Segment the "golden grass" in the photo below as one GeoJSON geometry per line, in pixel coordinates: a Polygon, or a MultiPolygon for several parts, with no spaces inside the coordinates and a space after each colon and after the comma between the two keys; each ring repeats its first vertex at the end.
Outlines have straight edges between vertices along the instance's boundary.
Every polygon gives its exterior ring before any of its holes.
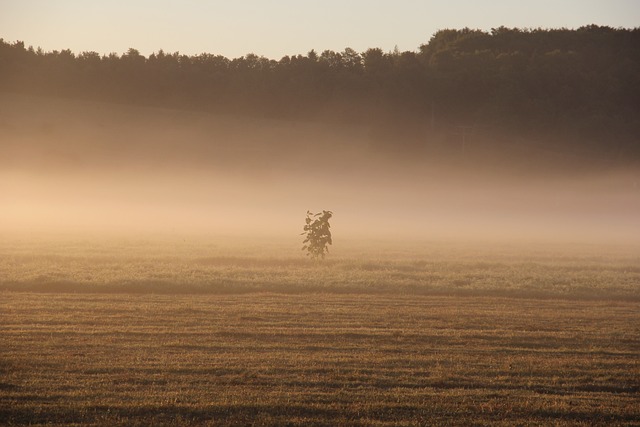
{"type": "Polygon", "coordinates": [[[310,294],[178,295],[72,294],[2,292],[0,302],[0,418],[4,424],[59,425],[342,425],[638,425],[640,421],[640,306],[639,302],[472,297],[310,294]]]}
{"type": "Polygon", "coordinates": [[[429,425],[640,425],[640,259],[637,248],[624,247],[438,243],[366,244],[340,242],[325,263],[304,259],[297,242],[246,241],[208,238],[156,239],[5,239],[0,242],[0,424],[15,425],[429,425]]]}
{"type": "Polygon", "coordinates": [[[192,239],[140,240],[5,240],[0,243],[0,290],[16,291],[63,292],[189,293],[216,294],[269,292],[286,293],[335,293],[441,295],[485,295],[519,297],[640,300],[640,252],[638,248],[590,246],[558,247],[543,245],[456,245],[441,243],[412,243],[389,245],[340,244],[324,262],[313,262],[303,257],[298,241],[273,243],[266,241],[251,244],[229,240],[196,238],[192,239]]]}

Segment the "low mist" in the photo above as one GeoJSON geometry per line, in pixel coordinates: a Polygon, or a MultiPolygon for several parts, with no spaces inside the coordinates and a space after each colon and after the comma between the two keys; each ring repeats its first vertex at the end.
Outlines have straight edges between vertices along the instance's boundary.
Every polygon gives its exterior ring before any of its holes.
{"type": "Polygon", "coordinates": [[[374,239],[541,240],[576,242],[617,242],[636,243],[640,241],[640,172],[595,166],[546,169],[547,159],[526,153],[516,156],[466,140],[464,150],[438,150],[438,135],[425,134],[423,150],[404,152],[402,139],[380,148],[378,135],[365,127],[230,116],[88,102],[13,96],[2,102],[0,169],[0,231],[4,233],[94,233],[189,234],[294,238],[301,231],[306,211],[333,210],[332,225],[336,243],[342,238],[374,239]]]}

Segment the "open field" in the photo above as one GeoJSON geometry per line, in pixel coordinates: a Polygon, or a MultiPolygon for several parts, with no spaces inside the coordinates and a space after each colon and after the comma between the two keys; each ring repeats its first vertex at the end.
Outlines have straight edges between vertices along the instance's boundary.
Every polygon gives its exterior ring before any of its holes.
{"type": "Polygon", "coordinates": [[[341,242],[325,262],[315,263],[301,257],[298,243],[209,239],[129,240],[59,240],[5,238],[0,248],[0,419],[6,424],[122,425],[281,424],[413,425],[436,424],[640,425],[640,271],[637,247],[566,246],[462,245],[414,242],[400,245],[372,245],[341,242]]]}
{"type": "Polygon", "coordinates": [[[0,290],[50,292],[237,294],[261,292],[294,293],[328,293],[492,296],[640,301],[640,248],[628,246],[528,244],[468,244],[435,242],[375,243],[339,240],[325,262],[312,262],[303,256],[299,241],[249,240],[217,238],[167,238],[35,239],[7,237],[0,242],[0,290]]]}
{"type": "Polygon", "coordinates": [[[3,292],[0,305],[0,418],[5,424],[132,425],[244,424],[267,425],[297,424],[400,425],[450,424],[465,425],[639,425],[640,418],[640,304],[636,302],[547,300],[471,297],[309,294],[305,295],[248,294],[240,295],[191,295],[57,294],[3,292]]]}

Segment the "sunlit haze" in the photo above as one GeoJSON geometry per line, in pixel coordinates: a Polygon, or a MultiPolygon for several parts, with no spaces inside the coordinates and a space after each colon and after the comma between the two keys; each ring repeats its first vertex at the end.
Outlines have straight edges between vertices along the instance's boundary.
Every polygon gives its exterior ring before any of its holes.
{"type": "Polygon", "coordinates": [[[14,137],[5,142],[0,183],[0,227],[2,231],[61,232],[114,231],[171,234],[189,233],[297,236],[305,210],[331,209],[336,212],[333,229],[338,236],[439,239],[563,238],[572,241],[612,240],[637,241],[640,236],[640,201],[638,194],[638,173],[629,170],[584,172],[577,175],[531,175],[505,166],[519,160],[509,159],[484,166],[471,155],[457,156],[454,162],[425,153],[422,158],[398,160],[372,148],[369,137],[357,127],[239,118],[129,106],[123,116],[121,107],[82,102],[38,99],[39,107],[32,106],[33,99],[8,96],[2,115],[15,126],[7,128],[14,137]]]}

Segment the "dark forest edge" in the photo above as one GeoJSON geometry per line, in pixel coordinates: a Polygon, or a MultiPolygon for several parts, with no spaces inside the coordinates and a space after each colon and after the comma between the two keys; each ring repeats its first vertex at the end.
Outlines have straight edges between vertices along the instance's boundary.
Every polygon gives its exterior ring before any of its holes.
{"type": "Polygon", "coordinates": [[[347,47],[341,52],[312,50],[305,55],[286,56],[277,60],[249,54],[233,59],[206,53],[191,56],[160,51],[146,57],[133,47],[122,55],[87,52],[76,54],[69,50],[45,52],[18,41],[11,43],[0,39],[0,92],[5,92],[254,116],[288,120],[307,120],[367,126],[385,149],[410,153],[429,141],[454,145],[468,132],[477,139],[553,151],[583,158],[598,159],[615,166],[636,166],[640,158],[640,116],[637,111],[640,89],[640,29],[618,29],[592,25],[575,29],[523,29],[500,27],[487,32],[469,29],[439,31],[416,51],[386,52],[374,47],[361,53],[347,47]]]}

